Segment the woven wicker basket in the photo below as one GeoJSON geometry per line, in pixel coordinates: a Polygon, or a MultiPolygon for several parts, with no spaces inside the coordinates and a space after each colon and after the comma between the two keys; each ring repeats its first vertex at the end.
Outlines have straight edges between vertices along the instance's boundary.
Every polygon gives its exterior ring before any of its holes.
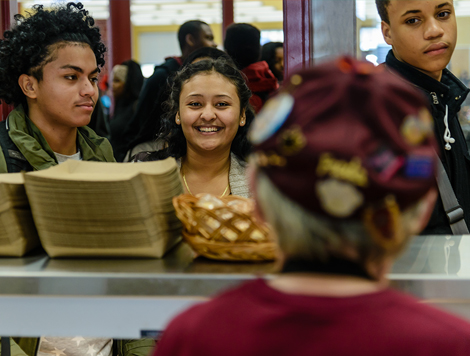
{"type": "Polygon", "coordinates": [[[183,235],[185,240],[198,254],[211,259],[235,261],[258,261],[275,260],[277,253],[277,246],[270,235],[268,227],[254,218],[252,212],[254,204],[252,200],[236,196],[230,196],[219,198],[225,205],[211,209],[196,205],[200,198],[188,194],[184,194],[173,198],[173,204],[176,210],[176,215],[184,224],[183,235]],[[234,200],[241,201],[251,207],[250,212],[238,210],[227,204],[234,200]]]}

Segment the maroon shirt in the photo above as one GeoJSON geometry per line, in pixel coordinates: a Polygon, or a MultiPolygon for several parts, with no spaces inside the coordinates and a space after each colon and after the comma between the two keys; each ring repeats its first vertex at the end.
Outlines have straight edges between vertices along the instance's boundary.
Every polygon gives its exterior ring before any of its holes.
{"type": "Polygon", "coordinates": [[[256,280],[224,293],[209,302],[194,306],[174,319],[167,328],[153,356],[285,356],[321,355],[334,356],[373,356],[429,356],[470,355],[470,323],[422,303],[411,297],[389,289],[376,293],[353,297],[341,298],[292,295],[279,292],[271,288],[262,280],[256,280]]]}

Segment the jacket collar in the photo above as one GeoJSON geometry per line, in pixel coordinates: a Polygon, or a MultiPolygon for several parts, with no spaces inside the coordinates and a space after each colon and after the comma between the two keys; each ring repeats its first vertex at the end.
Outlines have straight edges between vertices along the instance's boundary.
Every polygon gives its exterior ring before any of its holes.
{"type": "MultiPolygon", "coordinates": [[[[7,123],[9,128],[9,136],[23,155],[35,170],[40,170],[48,168],[57,164],[57,160],[54,153],[39,129],[27,116],[21,104],[9,114],[7,123]]],[[[112,148],[107,140],[95,134],[94,131],[86,127],[78,128],[77,135],[77,142],[82,154],[83,160],[90,161],[101,161],[114,162],[112,148]]]]}
{"type": "Polygon", "coordinates": [[[465,96],[468,92],[468,88],[449,71],[445,68],[443,71],[441,81],[438,81],[423,73],[407,63],[399,61],[394,55],[392,50],[390,50],[386,58],[386,65],[400,74],[408,81],[412,84],[419,87],[428,92],[433,92],[447,96],[448,94],[465,96]]]}

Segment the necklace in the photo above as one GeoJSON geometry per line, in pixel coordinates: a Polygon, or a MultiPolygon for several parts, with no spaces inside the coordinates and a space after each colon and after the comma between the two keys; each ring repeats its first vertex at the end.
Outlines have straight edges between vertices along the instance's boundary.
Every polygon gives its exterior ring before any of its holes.
{"type": "MultiPolygon", "coordinates": [[[[182,173],[182,177],[186,188],[189,194],[193,196],[194,196],[190,190],[186,180],[184,172],[180,172],[182,173]]],[[[220,197],[226,196],[225,195],[228,190],[230,186],[230,184],[228,184],[224,191],[220,197]]]]}

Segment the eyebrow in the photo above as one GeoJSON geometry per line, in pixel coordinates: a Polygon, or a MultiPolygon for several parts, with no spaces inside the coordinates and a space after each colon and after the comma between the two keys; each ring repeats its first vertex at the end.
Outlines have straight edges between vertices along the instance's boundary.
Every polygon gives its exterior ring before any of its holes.
{"type": "MultiPolygon", "coordinates": [[[[422,11],[420,10],[408,10],[402,15],[400,16],[403,17],[411,13],[412,14],[419,13],[422,11]]],[[[451,3],[447,2],[440,4],[435,7],[437,9],[439,9],[448,5],[451,6],[451,3]]]]}
{"type": "MultiPolygon", "coordinates": [[[[75,71],[80,73],[84,73],[84,70],[82,68],[72,65],[65,65],[60,68],[61,69],[71,69],[75,71]]],[[[99,72],[99,68],[97,67],[89,74],[94,74],[99,72]]]]}
{"type": "MultiPolygon", "coordinates": [[[[216,95],[214,96],[218,98],[220,97],[224,97],[232,99],[231,98],[231,96],[224,94],[218,94],[220,95],[216,95]]],[[[205,95],[201,94],[191,94],[186,97],[202,97],[205,95]]]]}

